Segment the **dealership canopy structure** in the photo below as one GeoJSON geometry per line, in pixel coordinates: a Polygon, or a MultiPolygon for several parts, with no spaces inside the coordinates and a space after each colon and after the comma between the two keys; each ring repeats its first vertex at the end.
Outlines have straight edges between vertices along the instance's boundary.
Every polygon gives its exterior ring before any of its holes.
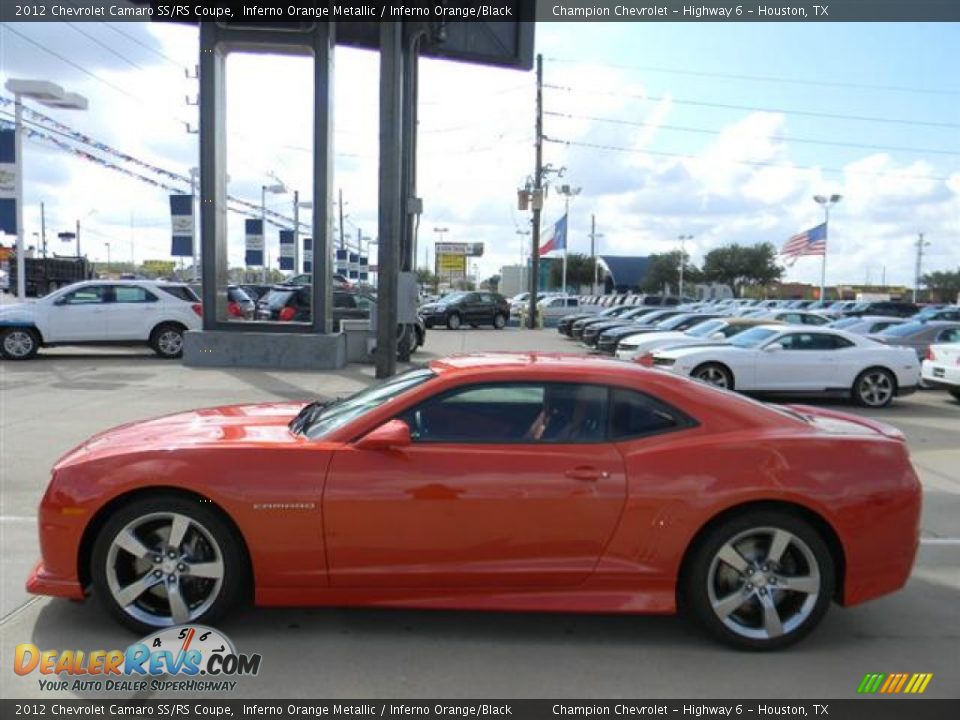
{"type": "Polygon", "coordinates": [[[416,147],[418,58],[425,56],[529,71],[533,63],[534,28],[529,4],[513,0],[515,22],[200,22],[200,204],[203,294],[203,331],[187,341],[184,361],[189,364],[282,367],[339,367],[346,363],[346,340],[339,334],[331,334],[332,217],[330,212],[333,147],[333,58],[336,44],[378,50],[380,54],[379,157],[377,376],[393,375],[397,359],[397,325],[415,321],[415,310],[398,301],[399,272],[414,270],[416,216],[423,210],[416,192],[416,147]],[[226,320],[227,250],[226,197],[226,58],[232,53],[271,53],[312,57],[314,62],[313,155],[313,212],[312,317],[310,323],[231,323],[226,320]]]}

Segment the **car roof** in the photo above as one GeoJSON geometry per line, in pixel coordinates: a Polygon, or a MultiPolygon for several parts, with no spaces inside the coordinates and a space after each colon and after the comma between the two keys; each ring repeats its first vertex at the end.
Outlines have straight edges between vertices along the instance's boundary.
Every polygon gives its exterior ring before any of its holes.
{"type": "Polygon", "coordinates": [[[535,367],[539,373],[555,371],[559,374],[588,369],[592,372],[615,375],[622,378],[624,370],[633,366],[619,360],[568,353],[532,352],[505,352],[494,352],[457,354],[434,360],[429,363],[430,369],[438,373],[466,373],[474,371],[516,370],[535,367]]]}

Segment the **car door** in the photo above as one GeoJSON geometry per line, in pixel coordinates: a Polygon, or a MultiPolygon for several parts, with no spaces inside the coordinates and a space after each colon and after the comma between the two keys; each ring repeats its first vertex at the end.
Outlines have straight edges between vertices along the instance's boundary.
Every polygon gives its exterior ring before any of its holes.
{"type": "Polygon", "coordinates": [[[140,341],[147,340],[151,329],[156,326],[163,305],[154,294],[141,286],[127,285],[112,285],[110,295],[111,301],[105,305],[107,337],[112,341],[140,341]]]}
{"type": "Polygon", "coordinates": [[[835,386],[838,374],[837,361],[837,347],[831,334],[811,332],[791,332],[786,333],[766,344],[758,355],[756,367],[756,389],[774,391],[816,391],[835,386]]]}
{"type": "Polygon", "coordinates": [[[109,285],[86,285],[67,293],[58,298],[49,309],[47,328],[44,333],[44,340],[52,343],[63,342],[93,342],[108,340],[106,310],[110,294],[109,285]]]}
{"type": "Polygon", "coordinates": [[[330,581],[338,587],[422,587],[462,589],[468,587],[574,587],[589,577],[614,530],[625,502],[626,486],[623,458],[606,438],[607,390],[600,385],[525,383],[467,384],[430,398],[399,416],[412,427],[412,445],[393,451],[364,450],[349,446],[335,453],[328,473],[323,502],[330,581]]]}

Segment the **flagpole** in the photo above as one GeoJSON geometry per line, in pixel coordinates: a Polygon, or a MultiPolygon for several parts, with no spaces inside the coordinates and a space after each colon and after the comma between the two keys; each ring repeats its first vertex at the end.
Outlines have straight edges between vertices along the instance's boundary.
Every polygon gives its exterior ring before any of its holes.
{"type": "Polygon", "coordinates": [[[569,235],[569,202],[570,196],[568,192],[565,199],[564,231],[563,275],[563,293],[565,297],[567,294],[567,250],[569,235]]]}
{"type": "Polygon", "coordinates": [[[831,205],[838,203],[843,197],[838,194],[833,194],[828,197],[823,195],[817,195],[813,198],[815,202],[823,206],[825,215],[824,226],[824,252],[822,258],[821,278],[820,289],[820,302],[826,301],[825,292],[825,279],[827,255],[828,243],[828,234],[829,212],[831,205]]]}

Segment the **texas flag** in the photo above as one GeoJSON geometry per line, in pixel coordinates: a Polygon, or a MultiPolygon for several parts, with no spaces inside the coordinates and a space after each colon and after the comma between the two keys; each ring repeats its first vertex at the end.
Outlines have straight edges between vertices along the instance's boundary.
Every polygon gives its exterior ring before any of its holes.
{"type": "Polygon", "coordinates": [[[563,215],[554,225],[550,236],[546,243],[539,248],[539,255],[541,256],[557,250],[566,250],[567,244],[567,216],[563,215]]]}

